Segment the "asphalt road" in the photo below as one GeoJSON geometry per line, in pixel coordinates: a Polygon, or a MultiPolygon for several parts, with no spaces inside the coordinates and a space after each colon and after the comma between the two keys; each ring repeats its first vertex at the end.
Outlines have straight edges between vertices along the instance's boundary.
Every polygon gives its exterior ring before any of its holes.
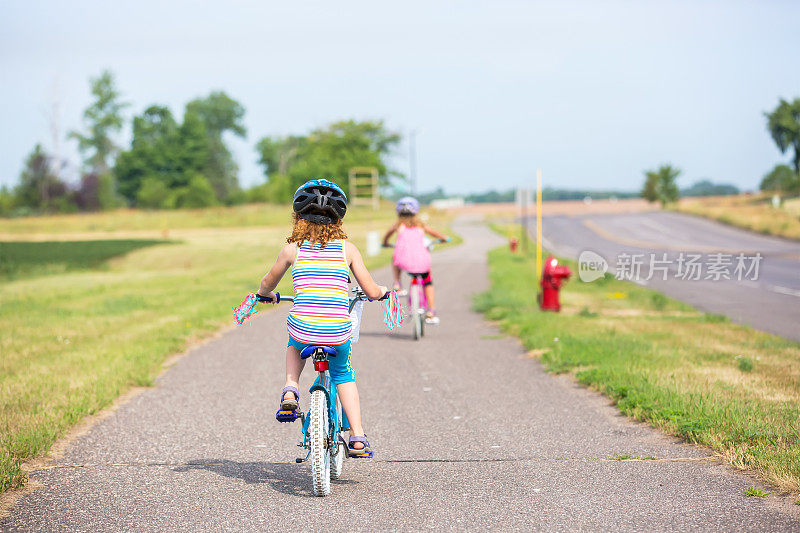
{"type": "Polygon", "coordinates": [[[642,254],[641,275],[638,282],[656,289],[705,311],[727,315],[734,321],[795,340],[800,342],[800,243],[756,234],[697,217],[673,212],[650,211],[642,213],[545,216],[543,222],[544,246],[558,254],[577,259],[582,251],[589,250],[597,253],[607,261],[612,274],[631,274],[634,254],[642,254]],[[696,271],[683,278],[690,255],[700,255],[700,280],[694,280],[696,271]],[[651,252],[659,262],[667,253],[666,272],[656,269],[652,278],[648,280],[651,252]],[[714,254],[722,254],[721,260],[731,262],[720,269],[728,273],[731,279],[719,278],[708,267],[721,259],[714,254]],[[758,270],[736,272],[739,254],[744,254],[746,269],[753,266],[753,258],[759,253],[758,270]],[[682,252],[685,262],[680,274],[678,261],[682,252]]]}
{"type": "MultiPolygon", "coordinates": [[[[502,336],[470,308],[471,293],[486,289],[486,251],[502,242],[482,225],[463,223],[455,229],[466,238],[463,245],[437,253],[434,262],[442,323],[419,342],[412,341],[408,326],[390,334],[383,329],[377,304],[365,310],[365,322],[354,355],[367,432],[376,454],[373,461],[346,460],[342,479],[334,482],[331,497],[312,497],[308,464],[294,465],[300,427],[276,423],[273,417],[282,382],[286,307],[258,315],[255,320],[191,351],[160,378],[156,386],[133,399],[72,443],[64,456],[30,475],[41,486],[22,499],[0,523],[1,530],[55,531],[184,530],[417,530],[427,528],[469,530],[649,530],[800,531],[800,512],[788,499],[772,495],[760,500],[741,495],[755,480],[721,463],[705,449],[686,445],[619,415],[607,400],[565,378],[547,375],[536,361],[526,357],[516,340],[502,336]],[[608,461],[615,453],[659,458],[645,461],[608,461]]],[[[376,272],[379,280],[390,281],[387,269],[376,272]]],[[[303,377],[309,386],[312,372],[303,377]]]]}

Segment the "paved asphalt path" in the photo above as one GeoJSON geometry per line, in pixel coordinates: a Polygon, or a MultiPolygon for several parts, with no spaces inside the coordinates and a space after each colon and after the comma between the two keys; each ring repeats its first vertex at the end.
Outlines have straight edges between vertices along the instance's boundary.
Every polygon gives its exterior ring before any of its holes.
{"type": "Polygon", "coordinates": [[[555,253],[576,259],[583,250],[592,250],[608,261],[611,273],[615,273],[618,254],[645,254],[641,278],[647,278],[651,252],[660,260],[665,252],[670,263],[666,281],[660,271],[650,280],[641,279],[640,284],[647,285],[705,311],[726,315],[736,322],[747,324],[800,342],[800,243],[756,234],[690,215],[671,212],[652,211],[643,213],[545,216],[543,223],[544,244],[555,253]],[[699,281],[678,278],[677,259],[682,251],[687,258],[689,253],[702,254],[703,272],[699,281]],[[737,256],[741,252],[748,258],[759,252],[763,258],[760,262],[757,279],[751,274],[740,281],[733,275],[737,256]],[[713,259],[713,252],[731,256],[730,279],[703,279],[708,275],[707,266],[713,259]]]}
{"type": "MultiPolygon", "coordinates": [[[[486,251],[502,242],[483,225],[466,221],[456,226],[465,243],[435,255],[435,280],[439,294],[442,323],[419,343],[412,340],[407,326],[390,335],[382,328],[377,304],[365,309],[365,323],[354,356],[368,434],[375,450],[375,460],[346,460],[342,479],[333,483],[332,496],[317,499],[311,495],[309,466],[295,464],[299,426],[276,423],[273,417],[282,380],[286,306],[258,316],[254,321],[190,351],[158,380],[157,386],[134,398],[73,443],[62,458],[30,476],[42,486],[23,498],[0,524],[0,530],[60,531],[179,530],[416,530],[426,528],[469,530],[651,530],[800,531],[800,514],[786,497],[746,498],[741,494],[755,480],[721,463],[706,450],[684,444],[619,415],[605,399],[567,379],[546,374],[537,361],[525,357],[519,344],[470,311],[470,294],[487,288],[486,251]],[[613,454],[658,457],[653,461],[608,461],[613,454]]],[[[388,269],[376,272],[378,280],[389,282],[388,269]]]]}

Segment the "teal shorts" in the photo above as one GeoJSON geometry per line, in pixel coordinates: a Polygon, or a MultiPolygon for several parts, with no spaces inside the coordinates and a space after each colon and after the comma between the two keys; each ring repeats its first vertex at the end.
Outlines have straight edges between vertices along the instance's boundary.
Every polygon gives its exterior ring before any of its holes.
{"type": "MultiPolygon", "coordinates": [[[[351,341],[348,340],[345,344],[331,346],[338,354],[334,357],[329,357],[329,373],[333,384],[336,385],[355,381],[355,376],[354,371],[351,365],[351,341]]],[[[301,343],[290,336],[288,341],[288,345],[301,351],[312,344],[301,343]]]]}

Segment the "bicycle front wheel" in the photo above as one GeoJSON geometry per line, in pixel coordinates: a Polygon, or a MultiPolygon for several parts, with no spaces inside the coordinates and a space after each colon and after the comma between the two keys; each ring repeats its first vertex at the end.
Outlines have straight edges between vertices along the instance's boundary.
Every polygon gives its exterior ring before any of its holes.
{"type": "Polygon", "coordinates": [[[327,436],[329,427],[327,402],[325,393],[321,390],[314,390],[311,396],[310,419],[308,430],[310,447],[310,460],[312,472],[312,493],[316,496],[326,496],[330,494],[330,455],[327,445],[327,436]]]}
{"type": "MultiPolygon", "coordinates": [[[[343,469],[344,456],[348,453],[346,447],[342,441],[341,436],[338,434],[334,436],[335,440],[333,446],[330,450],[330,454],[331,458],[330,463],[330,475],[333,480],[339,479],[343,469]]],[[[341,412],[342,408],[340,403],[337,399],[337,408],[336,417],[341,412]]]]}

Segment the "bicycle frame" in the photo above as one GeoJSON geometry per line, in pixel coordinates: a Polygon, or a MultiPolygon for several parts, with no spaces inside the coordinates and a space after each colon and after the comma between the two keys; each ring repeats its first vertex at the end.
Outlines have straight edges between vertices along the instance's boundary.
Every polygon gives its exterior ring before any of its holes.
{"type": "MultiPolygon", "coordinates": [[[[313,384],[309,390],[310,395],[317,390],[324,391],[328,412],[329,426],[328,430],[327,447],[338,451],[337,442],[340,432],[350,430],[350,425],[344,409],[340,407],[337,388],[332,384],[329,371],[328,354],[322,349],[318,347],[310,357],[318,374],[313,384]]],[[[303,437],[302,446],[310,451],[310,445],[308,431],[311,416],[305,415],[303,419],[303,424],[301,430],[303,437]]],[[[354,289],[354,297],[350,299],[349,312],[353,310],[356,303],[368,299],[359,286],[354,289]]]]}
{"type": "Polygon", "coordinates": [[[421,276],[414,274],[410,274],[412,278],[410,286],[409,295],[409,306],[411,306],[411,290],[417,290],[419,294],[418,300],[420,309],[424,310],[427,309],[427,300],[424,285],[421,276]]]}
{"type": "MultiPolygon", "coordinates": [[[[318,350],[312,357],[316,369],[325,367],[318,371],[318,376],[308,392],[312,393],[317,390],[323,391],[325,395],[328,409],[329,416],[328,447],[334,447],[340,431],[349,430],[349,422],[343,409],[340,411],[336,387],[331,382],[330,375],[327,369],[328,359],[328,355],[322,350],[318,350]]],[[[303,435],[303,446],[309,449],[308,434],[308,426],[310,422],[310,416],[304,416],[303,426],[301,430],[303,435]]]]}
{"type": "MultiPolygon", "coordinates": [[[[318,375],[308,392],[313,396],[316,391],[322,391],[325,399],[328,417],[328,429],[324,444],[331,458],[336,457],[340,453],[346,453],[347,445],[339,434],[350,429],[350,424],[338,398],[338,392],[336,387],[331,381],[329,370],[329,353],[325,350],[336,349],[332,346],[318,345],[309,353],[302,358],[311,358],[318,375]]],[[[308,460],[312,451],[311,437],[309,435],[309,429],[312,417],[310,407],[307,413],[295,411],[279,411],[275,417],[281,422],[294,422],[299,417],[302,423],[301,428],[303,439],[298,445],[308,450],[306,457],[295,459],[299,463],[308,460]]],[[[357,302],[369,300],[360,287],[356,286],[353,290],[354,296],[350,299],[349,310],[352,314],[353,309],[357,302]]],[[[281,298],[280,294],[276,294],[278,302],[282,301],[293,302],[295,297],[290,296],[281,298]]]]}

